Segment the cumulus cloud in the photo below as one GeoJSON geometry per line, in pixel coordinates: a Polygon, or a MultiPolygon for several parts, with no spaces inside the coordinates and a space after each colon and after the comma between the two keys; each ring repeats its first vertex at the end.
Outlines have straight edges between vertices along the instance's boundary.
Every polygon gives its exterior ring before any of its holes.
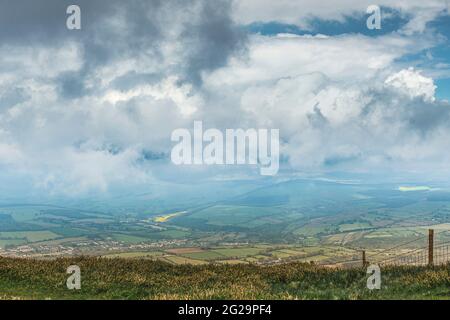
{"type": "Polygon", "coordinates": [[[0,127],[2,131],[0,138],[0,164],[6,172],[28,172],[40,187],[75,192],[98,188],[104,191],[109,184],[138,180],[143,176],[148,178],[152,175],[141,163],[150,154],[164,156],[170,147],[170,134],[174,127],[185,126],[203,101],[198,89],[201,84],[201,74],[225,65],[229,56],[243,48],[246,36],[230,17],[231,2],[222,0],[212,3],[198,0],[184,1],[146,1],[142,0],[122,1],[77,1],[82,13],[82,28],[79,32],[66,30],[66,8],[72,2],[56,0],[30,2],[19,0],[2,5],[0,16],[0,127]]]}
{"type": "Polygon", "coordinates": [[[249,43],[248,54],[245,59],[232,59],[228,66],[209,74],[205,81],[209,91],[216,92],[221,88],[234,88],[223,93],[234,106],[228,106],[235,113],[240,112],[241,122],[248,126],[279,128],[283,143],[282,151],[293,168],[301,170],[384,170],[388,168],[400,170],[421,170],[430,171],[445,164],[449,155],[445,150],[450,146],[443,137],[448,133],[449,105],[435,100],[435,85],[432,79],[411,68],[401,70],[395,61],[407,53],[412,54],[433,45],[431,41],[422,41],[399,34],[393,34],[377,38],[373,38],[356,35],[348,35],[336,37],[279,35],[275,37],[254,36],[249,43]]]}
{"type": "MultiPolygon", "coordinates": [[[[444,137],[450,133],[447,127],[450,113],[449,104],[437,103],[423,95],[415,95],[405,94],[403,90],[408,90],[407,86],[399,88],[375,78],[370,82],[347,84],[337,83],[319,73],[278,80],[276,83],[246,89],[242,101],[242,108],[251,113],[258,123],[272,127],[280,127],[284,143],[283,152],[293,167],[302,170],[383,170],[387,168],[402,170],[428,167],[431,172],[434,165],[444,164],[448,160],[449,154],[443,151],[450,146],[444,137]]],[[[425,93],[428,89],[428,81],[421,85],[417,84],[416,91],[425,93]]]]}
{"type": "MultiPolygon", "coordinates": [[[[256,2],[245,0],[239,9],[234,1],[143,1],[77,1],[82,9],[82,31],[65,30],[65,10],[70,1],[30,1],[16,0],[0,13],[0,166],[3,175],[27,177],[37,189],[74,194],[96,190],[107,191],[110,186],[153,182],[172,170],[159,166],[169,162],[171,131],[180,127],[191,128],[194,120],[203,120],[206,126],[220,128],[280,128],[283,158],[293,170],[354,169],[394,166],[398,168],[447,161],[448,105],[434,99],[435,86],[431,78],[398,62],[405,55],[418,53],[435,45],[440,40],[431,35],[417,37],[405,30],[377,37],[349,34],[334,37],[284,34],[273,36],[245,34],[240,23],[275,20],[293,23],[304,16],[313,15],[326,19],[336,19],[352,10],[354,2],[344,2],[342,8],[320,6],[313,2],[264,3],[255,9],[256,2]],[[310,11],[300,10],[299,3],[310,11]]],[[[206,175],[232,176],[237,173],[207,168],[206,175]]],[[[440,6],[431,4],[423,5],[418,2],[415,7],[433,11],[440,6]]],[[[410,12],[414,6],[400,2],[401,9],[410,12]]]]}
{"type": "Polygon", "coordinates": [[[342,0],[338,2],[331,0],[316,1],[314,0],[300,0],[296,1],[284,0],[273,1],[269,0],[243,0],[234,2],[234,18],[238,23],[245,24],[250,24],[254,22],[271,22],[276,21],[284,23],[297,25],[306,28],[312,27],[309,25],[311,18],[316,18],[326,20],[333,20],[343,22],[346,17],[353,16],[361,17],[365,14],[368,7],[375,4],[379,6],[386,7],[400,11],[401,15],[411,16],[410,20],[402,31],[409,34],[417,32],[423,32],[427,23],[440,14],[445,13],[447,6],[445,2],[441,0],[434,0],[426,1],[416,0],[400,1],[380,0],[375,3],[371,0],[362,0],[358,1],[350,0],[342,0]]]}
{"type": "Polygon", "coordinates": [[[432,40],[426,39],[420,40],[400,36],[395,34],[377,38],[372,38],[359,35],[346,35],[337,37],[315,36],[301,36],[280,34],[274,37],[254,36],[248,46],[248,55],[242,60],[240,55],[237,59],[232,59],[230,63],[226,68],[220,69],[210,75],[205,79],[206,85],[231,84],[242,83],[242,84],[285,77],[295,76],[303,73],[320,72],[338,81],[371,79],[374,74],[391,66],[394,60],[399,58],[408,53],[419,52],[433,44],[432,40]]]}
{"type": "Polygon", "coordinates": [[[385,82],[386,84],[395,88],[407,94],[412,98],[418,97],[422,97],[428,101],[435,101],[435,93],[436,87],[432,79],[423,76],[412,68],[405,70],[401,70],[401,71],[390,76],[385,82]]]}

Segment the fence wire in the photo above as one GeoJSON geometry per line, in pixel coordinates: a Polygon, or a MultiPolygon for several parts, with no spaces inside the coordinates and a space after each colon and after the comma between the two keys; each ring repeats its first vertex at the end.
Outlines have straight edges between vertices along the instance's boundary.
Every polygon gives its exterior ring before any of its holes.
{"type": "Polygon", "coordinates": [[[331,265],[345,267],[353,267],[362,266],[364,263],[369,264],[376,264],[385,266],[389,265],[400,266],[425,266],[430,264],[437,265],[442,265],[450,263],[450,241],[436,241],[438,237],[449,233],[449,231],[442,231],[435,234],[432,258],[430,255],[428,246],[421,247],[404,252],[398,252],[400,248],[413,244],[428,238],[428,235],[406,242],[391,247],[366,257],[365,261],[363,261],[362,250],[359,256],[355,255],[351,257],[347,257],[341,260],[335,259],[329,259],[320,264],[327,265],[331,265]]]}

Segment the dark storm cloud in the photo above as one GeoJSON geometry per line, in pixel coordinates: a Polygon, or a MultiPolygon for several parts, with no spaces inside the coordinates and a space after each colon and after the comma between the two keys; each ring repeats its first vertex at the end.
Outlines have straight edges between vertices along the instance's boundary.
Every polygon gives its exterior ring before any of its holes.
{"type": "Polygon", "coordinates": [[[10,88],[0,96],[0,111],[5,108],[9,108],[14,106],[25,101],[29,98],[24,89],[20,88],[21,87],[18,87],[14,88],[10,88]]]}
{"type": "Polygon", "coordinates": [[[114,1],[94,0],[80,0],[76,1],[62,0],[0,0],[0,43],[25,44],[31,41],[47,42],[58,41],[62,37],[68,37],[74,35],[66,27],[66,10],[69,5],[76,4],[80,5],[83,10],[83,18],[86,28],[95,24],[95,19],[103,17],[111,13],[111,7],[105,4],[114,1]]]}
{"type": "Polygon", "coordinates": [[[134,87],[144,84],[155,84],[161,79],[162,75],[155,73],[140,73],[136,71],[131,71],[122,76],[116,78],[111,84],[111,88],[118,90],[126,90],[124,91],[130,90],[134,87]]]}
{"type": "Polygon", "coordinates": [[[193,39],[193,47],[189,48],[190,52],[188,67],[188,75],[192,81],[196,83],[200,82],[200,72],[204,70],[212,70],[225,64],[229,56],[237,50],[241,50],[246,39],[244,31],[236,27],[233,23],[231,17],[231,2],[224,0],[219,0],[215,1],[206,1],[202,9],[201,14],[204,18],[196,25],[189,26],[184,35],[189,40],[193,39]]]}
{"type": "Polygon", "coordinates": [[[314,111],[311,113],[307,115],[307,117],[311,125],[312,126],[318,128],[322,128],[328,124],[328,120],[323,115],[320,109],[320,105],[318,102],[314,107],[314,111]]]}
{"type": "Polygon", "coordinates": [[[432,135],[440,130],[447,129],[450,122],[450,106],[448,102],[442,101],[431,101],[418,97],[413,98],[401,97],[398,92],[384,89],[382,90],[376,89],[367,91],[367,95],[372,97],[371,102],[362,106],[361,113],[361,120],[367,119],[374,113],[383,110],[383,123],[388,126],[394,126],[400,124],[404,124],[404,129],[411,134],[417,134],[423,138],[432,135]]]}
{"type": "Polygon", "coordinates": [[[447,127],[450,122],[450,108],[448,103],[442,102],[437,102],[433,103],[429,103],[425,105],[420,103],[410,105],[409,108],[404,108],[407,112],[406,116],[410,127],[413,131],[417,131],[424,135],[431,133],[444,127],[447,127]]]}
{"type": "MultiPolygon", "coordinates": [[[[89,93],[83,86],[84,80],[97,66],[113,64],[116,60],[129,58],[138,55],[146,55],[154,61],[163,61],[165,57],[161,49],[166,41],[172,41],[182,44],[184,53],[183,59],[166,71],[178,75],[182,81],[188,81],[198,85],[201,81],[201,71],[214,69],[224,65],[231,54],[242,48],[246,36],[231,20],[231,0],[208,1],[190,0],[185,1],[177,0],[132,0],[128,1],[112,0],[108,1],[102,0],[17,0],[13,1],[1,0],[0,11],[0,42],[4,44],[29,46],[40,45],[49,46],[71,41],[81,44],[83,51],[83,66],[79,72],[61,75],[58,78],[61,95],[65,98],[73,98],[89,93]],[[67,30],[66,25],[66,8],[72,4],[80,5],[82,17],[82,30],[67,30]],[[182,31],[179,38],[167,40],[165,31],[179,24],[182,31]],[[189,22],[177,21],[176,16],[193,15],[189,22]]],[[[124,78],[115,80],[115,85],[124,88],[129,88],[131,83],[141,83],[148,80],[154,82],[156,76],[137,70],[124,78]]]]}
{"type": "Polygon", "coordinates": [[[66,72],[58,77],[56,80],[58,84],[59,93],[63,97],[70,99],[79,97],[89,93],[91,90],[86,89],[83,83],[83,73],[77,72],[66,72]]]}

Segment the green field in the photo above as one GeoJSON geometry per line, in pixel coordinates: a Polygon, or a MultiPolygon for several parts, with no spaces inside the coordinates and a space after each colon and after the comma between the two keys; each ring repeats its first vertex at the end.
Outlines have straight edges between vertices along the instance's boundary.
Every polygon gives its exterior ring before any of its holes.
{"type": "Polygon", "coordinates": [[[32,242],[36,242],[55,239],[61,236],[59,236],[59,235],[49,231],[29,231],[25,232],[0,232],[0,239],[24,239],[27,241],[32,242]]]}
{"type": "Polygon", "coordinates": [[[10,239],[4,240],[6,239],[0,239],[0,248],[4,248],[7,246],[19,246],[27,243],[28,242],[24,239],[10,239]]]}
{"type": "Polygon", "coordinates": [[[231,258],[240,258],[244,257],[257,255],[265,250],[262,248],[242,247],[244,248],[223,248],[215,249],[211,252],[214,252],[226,257],[231,258]]]}
{"type": "Polygon", "coordinates": [[[368,290],[366,286],[367,278],[366,269],[340,269],[319,267],[312,264],[293,263],[266,267],[261,267],[249,264],[194,265],[177,265],[144,259],[116,259],[89,258],[42,260],[0,258],[0,298],[5,299],[248,299],[252,300],[259,299],[450,299],[450,265],[439,267],[391,267],[382,269],[382,290],[368,290]],[[66,268],[72,265],[78,265],[81,270],[81,291],[71,291],[66,288],[66,268]]]}
{"type": "Polygon", "coordinates": [[[225,258],[225,256],[221,254],[214,251],[206,251],[202,252],[199,252],[183,254],[184,257],[186,257],[198,260],[204,260],[208,261],[225,258]]]}
{"type": "MultiPolygon", "coordinates": [[[[74,253],[101,256],[113,254],[134,256],[134,252],[158,251],[165,252],[171,263],[184,262],[189,259],[211,263],[255,263],[270,264],[275,262],[312,261],[324,263],[350,258],[360,257],[362,249],[369,254],[408,243],[412,244],[400,249],[423,248],[426,244],[426,238],[429,227],[436,230],[436,244],[450,242],[450,187],[433,185],[430,189],[405,192],[399,190],[399,186],[426,185],[421,183],[389,184],[351,184],[329,181],[299,179],[255,186],[251,181],[244,189],[240,183],[226,182],[222,195],[211,194],[208,186],[195,198],[189,198],[188,204],[176,206],[174,201],[187,195],[197,187],[184,187],[175,196],[174,190],[170,190],[170,199],[156,198],[146,193],[142,196],[132,195],[102,203],[81,203],[77,209],[75,204],[65,206],[16,204],[0,206],[0,247],[5,256],[20,257],[47,257],[59,255],[70,256],[74,253]],[[200,249],[193,252],[167,252],[182,247],[200,249]],[[17,248],[26,244],[29,248],[17,248]]],[[[163,257],[155,257],[164,261],[169,261],[163,257]]],[[[217,191],[218,185],[210,188],[217,191]]]]}
{"type": "Polygon", "coordinates": [[[201,260],[197,260],[184,257],[176,256],[167,256],[163,258],[165,259],[164,260],[170,263],[172,263],[178,265],[188,264],[193,265],[202,265],[208,263],[205,261],[201,260]]]}
{"type": "Polygon", "coordinates": [[[117,253],[104,255],[101,257],[108,258],[149,258],[153,259],[157,257],[159,257],[163,255],[163,253],[158,251],[154,251],[156,252],[129,252],[117,253]]]}

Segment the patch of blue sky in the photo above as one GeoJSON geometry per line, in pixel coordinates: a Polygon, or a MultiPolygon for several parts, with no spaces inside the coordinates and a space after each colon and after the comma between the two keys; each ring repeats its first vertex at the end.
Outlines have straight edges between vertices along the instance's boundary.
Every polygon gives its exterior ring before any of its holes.
{"type": "Polygon", "coordinates": [[[439,48],[430,48],[417,52],[406,54],[398,58],[396,62],[398,66],[407,67],[412,67],[417,68],[423,70],[428,70],[433,69],[433,66],[437,65],[441,60],[436,57],[435,54],[439,48]]]}
{"type": "Polygon", "coordinates": [[[444,36],[448,39],[450,39],[450,16],[448,12],[444,11],[443,11],[441,15],[434,20],[428,23],[427,28],[429,28],[433,29],[440,34],[444,36]]]}
{"type": "MultiPolygon", "coordinates": [[[[368,36],[382,36],[402,29],[409,21],[410,17],[403,15],[399,12],[390,8],[382,7],[382,26],[381,30],[369,30],[366,25],[369,14],[357,13],[351,16],[346,16],[342,21],[313,18],[303,21],[297,25],[293,24],[287,24],[274,21],[267,23],[258,22],[250,24],[244,27],[248,32],[260,34],[266,36],[273,36],[281,33],[285,33],[301,35],[321,35],[335,36],[347,34],[360,34],[368,36]],[[305,25],[309,27],[303,28],[298,25],[305,25]]],[[[432,32],[442,36],[442,40],[439,45],[433,48],[411,54],[407,54],[396,61],[400,66],[407,67],[412,66],[425,71],[427,75],[432,76],[437,87],[436,94],[437,98],[443,100],[450,100],[450,16],[443,11],[443,14],[427,25],[427,29],[432,32]]]]}
{"type": "Polygon", "coordinates": [[[264,23],[258,22],[245,26],[246,30],[251,33],[256,33],[267,36],[271,36],[283,33],[287,33],[301,35],[316,35],[321,34],[323,35],[334,36],[346,34],[361,34],[369,36],[378,36],[390,33],[400,29],[409,21],[408,17],[403,16],[398,12],[389,8],[381,7],[382,17],[382,21],[381,30],[371,30],[367,28],[367,20],[369,14],[356,13],[351,16],[345,16],[342,21],[332,20],[327,20],[316,18],[311,18],[300,24],[309,26],[306,29],[294,24],[286,24],[274,21],[275,22],[264,23]]]}
{"type": "Polygon", "coordinates": [[[444,79],[439,79],[435,81],[436,87],[437,85],[436,94],[436,98],[440,100],[445,100],[450,101],[450,78],[446,78],[444,79]]]}
{"type": "Polygon", "coordinates": [[[396,61],[397,64],[404,67],[414,67],[423,71],[427,76],[431,76],[434,80],[437,87],[436,92],[436,98],[442,100],[450,100],[450,16],[443,11],[443,14],[427,24],[427,28],[428,32],[441,37],[439,42],[435,47],[411,54],[404,55],[396,61]]]}
{"type": "Polygon", "coordinates": [[[403,68],[413,67],[422,71],[427,76],[432,77],[437,87],[436,92],[436,98],[442,100],[450,100],[450,46],[448,42],[445,42],[436,47],[429,49],[427,49],[417,53],[405,55],[396,60],[397,65],[403,68]]]}

